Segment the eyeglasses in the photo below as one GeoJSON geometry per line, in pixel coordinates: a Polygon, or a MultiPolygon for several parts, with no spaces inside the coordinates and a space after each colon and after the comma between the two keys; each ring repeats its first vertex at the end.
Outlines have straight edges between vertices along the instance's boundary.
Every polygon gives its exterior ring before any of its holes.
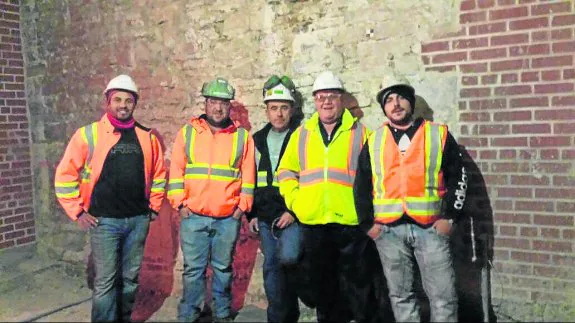
{"type": "Polygon", "coordinates": [[[213,106],[217,106],[217,105],[225,107],[229,107],[231,103],[229,102],[231,101],[224,100],[220,100],[211,98],[207,98],[206,101],[208,105],[213,106]]]}
{"type": "Polygon", "coordinates": [[[340,98],[341,97],[341,93],[319,93],[315,95],[314,96],[314,100],[317,102],[325,102],[327,99],[329,102],[333,102],[335,100],[340,98]]]}
{"type": "Polygon", "coordinates": [[[282,84],[291,91],[295,91],[295,85],[292,80],[288,77],[284,75],[280,77],[276,75],[272,75],[264,85],[262,95],[265,96],[265,92],[270,89],[274,88],[276,86],[281,83],[282,84]]]}

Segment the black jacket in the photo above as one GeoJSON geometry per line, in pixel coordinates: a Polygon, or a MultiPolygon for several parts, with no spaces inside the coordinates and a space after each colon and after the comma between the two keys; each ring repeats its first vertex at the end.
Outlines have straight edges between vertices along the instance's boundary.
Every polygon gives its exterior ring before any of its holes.
{"type": "MultiPolygon", "coordinates": [[[[286,211],[295,216],[292,212],[288,210],[284,200],[279,191],[279,188],[272,186],[275,170],[271,170],[271,163],[269,155],[269,151],[267,145],[267,137],[273,126],[269,122],[265,127],[254,134],[253,137],[256,149],[261,155],[259,165],[256,165],[258,172],[263,171],[267,171],[267,186],[263,187],[258,186],[257,179],[254,194],[254,200],[251,212],[247,214],[248,221],[253,218],[257,217],[259,221],[264,221],[271,224],[273,220],[279,217],[286,211]]],[[[279,164],[289,141],[291,135],[298,126],[297,124],[291,124],[281,148],[278,163],[279,164]]]]}
{"type": "MultiPolygon", "coordinates": [[[[446,194],[443,199],[441,218],[457,220],[460,215],[466,195],[467,183],[467,175],[464,167],[460,150],[453,136],[448,132],[447,139],[444,148],[441,166],[445,186],[447,190],[446,194]]],[[[373,188],[371,164],[368,143],[363,146],[359,159],[358,168],[353,188],[357,214],[361,217],[369,217],[373,220],[374,215],[373,200],[373,188]]],[[[404,132],[411,140],[422,123],[424,119],[418,118],[410,128],[403,132],[397,131],[390,127],[397,144],[404,132]]],[[[397,221],[404,221],[411,222],[411,219],[405,215],[397,221]]]]}

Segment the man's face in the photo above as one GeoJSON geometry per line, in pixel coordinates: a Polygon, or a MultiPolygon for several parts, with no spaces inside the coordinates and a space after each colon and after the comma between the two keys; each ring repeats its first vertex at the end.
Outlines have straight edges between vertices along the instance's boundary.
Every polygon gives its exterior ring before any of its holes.
{"type": "Polygon", "coordinates": [[[343,113],[344,106],[341,103],[341,92],[334,90],[318,90],[314,95],[314,101],[319,117],[320,121],[325,124],[329,124],[334,123],[340,118],[343,113]]]}
{"type": "Polygon", "coordinates": [[[384,111],[386,115],[390,122],[394,124],[401,125],[408,124],[411,120],[413,112],[413,108],[408,100],[400,95],[396,93],[391,93],[386,99],[384,106],[384,111]]]}
{"type": "Polygon", "coordinates": [[[111,114],[115,118],[121,120],[127,120],[131,118],[135,109],[136,104],[135,103],[133,94],[123,91],[115,91],[111,96],[107,105],[107,112],[111,114]]]}
{"type": "Polygon", "coordinates": [[[230,114],[230,107],[231,105],[229,100],[209,97],[210,98],[206,98],[205,105],[205,109],[206,115],[208,120],[210,120],[212,124],[217,125],[221,124],[221,123],[229,118],[230,114]]]}
{"type": "Polygon", "coordinates": [[[286,130],[288,126],[293,112],[292,103],[288,101],[278,101],[274,100],[266,102],[266,115],[273,128],[277,131],[281,131],[286,130]]]}

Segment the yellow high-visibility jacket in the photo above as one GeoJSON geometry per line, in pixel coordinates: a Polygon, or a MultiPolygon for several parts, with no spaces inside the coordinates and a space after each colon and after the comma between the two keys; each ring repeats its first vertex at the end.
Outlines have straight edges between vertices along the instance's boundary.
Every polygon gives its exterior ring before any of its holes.
{"type": "Polygon", "coordinates": [[[343,114],[341,126],[332,134],[333,138],[327,147],[324,145],[319,126],[319,117],[316,113],[293,133],[278,168],[279,178],[280,194],[284,197],[287,207],[294,212],[301,223],[312,225],[335,223],[346,225],[355,225],[359,224],[354,204],[353,189],[359,154],[369,134],[369,130],[356,120],[346,109],[343,114]]]}

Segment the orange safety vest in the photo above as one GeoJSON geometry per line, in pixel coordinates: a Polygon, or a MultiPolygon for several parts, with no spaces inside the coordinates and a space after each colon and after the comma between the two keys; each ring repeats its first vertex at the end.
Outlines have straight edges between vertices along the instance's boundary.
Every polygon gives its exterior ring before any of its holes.
{"type": "Polygon", "coordinates": [[[402,217],[404,213],[421,225],[428,225],[434,223],[439,217],[441,210],[441,203],[446,191],[441,170],[443,151],[447,136],[447,126],[430,122],[424,121],[413,137],[407,150],[402,154],[389,128],[387,123],[371,135],[368,140],[373,180],[374,211],[376,222],[383,224],[393,223],[402,217]]]}
{"type": "MultiPolygon", "coordinates": [[[[99,121],[78,129],[72,137],[61,160],[56,169],[55,176],[55,190],[57,198],[67,214],[72,220],[76,220],[81,213],[89,210],[91,195],[100,175],[106,158],[110,150],[117,144],[121,137],[120,132],[116,132],[105,114],[99,121]]],[[[159,212],[164,196],[166,179],[165,179],[164,156],[158,139],[148,130],[136,124],[135,131],[143,153],[146,189],[146,196],[150,203],[150,209],[159,212]]]]}
{"type": "Polygon", "coordinates": [[[178,132],[173,148],[170,169],[170,176],[168,194],[168,199],[173,207],[177,208],[181,205],[187,207],[195,213],[213,217],[225,217],[231,215],[237,207],[246,212],[250,211],[252,206],[255,177],[255,148],[253,140],[247,130],[234,124],[213,134],[206,120],[199,118],[194,118],[178,132]]]}

